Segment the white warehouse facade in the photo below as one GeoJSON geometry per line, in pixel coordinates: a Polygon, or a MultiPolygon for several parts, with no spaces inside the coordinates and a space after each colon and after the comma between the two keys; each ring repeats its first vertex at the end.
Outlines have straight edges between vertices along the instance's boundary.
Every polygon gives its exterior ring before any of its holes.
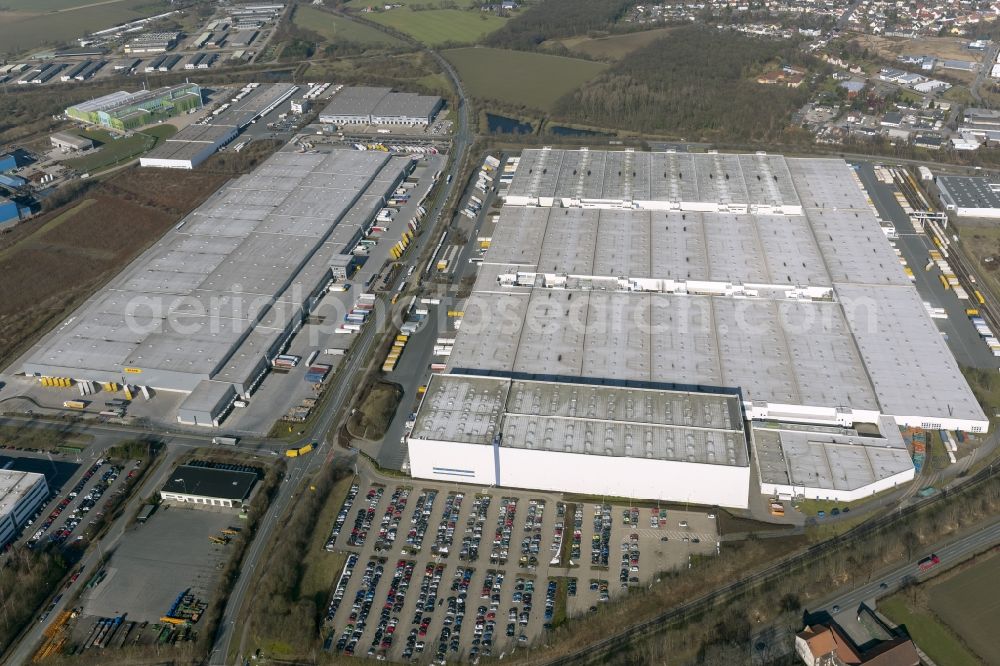
{"type": "Polygon", "coordinates": [[[732,395],[455,375],[433,375],[409,440],[410,470],[413,477],[496,486],[569,492],[592,495],[622,496],[743,508],[747,508],[750,473],[739,395],[732,395]]]}
{"type": "Polygon", "coordinates": [[[0,470],[0,549],[14,538],[18,531],[49,496],[49,489],[44,474],[7,470],[0,470]]]}

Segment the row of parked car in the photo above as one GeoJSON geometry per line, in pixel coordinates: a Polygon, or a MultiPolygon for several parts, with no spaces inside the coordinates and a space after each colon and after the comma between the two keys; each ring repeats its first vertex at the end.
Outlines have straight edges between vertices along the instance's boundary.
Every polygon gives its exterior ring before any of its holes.
{"type": "MultiPolygon", "coordinates": [[[[92,487],[90,491],[79,503],[60,527],[48,534],[48,540],[55,543],[64,543],[83,520],[84,515],[92,510],[107,490],[117,479],[123,468],[115,465],[104,471],[98,481],[92,487]]],[[[56,506],[27,543],[28,547],[32,548],[44,537],[46,532],[80,494],[91,480],[107,462],[102,458],[91,465],[66,497],[56,506]]],[[[132,470],[130,477],[135,474],[132,470]]],[[[33,518],[28,525],[33,523],[33,518]]]]}
{"type": "Polygon", "coordinates": [[[466,532],[459,555],[461,560],[472,562],[478,560],[482,537],[489,508],[492,500],[491,495],[475,495],[472,507],[472,511],[466,523],[466,532]]]}
{"type": "Polygon", "coordinates": [[[593,523],[594,533],[592,540],[591,565],[607,567],[609,562],[612,521],[611,516],[611,506],[606,504],[595,507],[593,523]]]}
{"type": "Polygon", "coordinates": [[[437,490],[428,490],[422,492],[417,498],[411,520],[411,526],[407,534],[406,545],[402,551],[403,555],[418,553],[422,548],[425,535],[429,526],[429,521],[437,494],[437,490]]]}
{"type": "Polygon", "coordinates": [[[367,503],[367,507],[359,509],[357,515],[348,543],[350,546],[363,546],[374,521],[376,507],[384,493],[384,488],[380,486],[370,489],[366,496],[367,503]]]}
{"type": "Polygon", "coordinates": [[[326,618],[327,622],[331,622],[339,608],[346,591],[347,586],[353,573],[354,568],[358,560],[358,556],[352,553],[348,557],[343,570],[335,586],[330,603],[328,606],[326,618]]]}
{"type": "Polygon", "coordinates": [[[510,543],[517,507],[517,499],[512,497],[502,497],[501,502],[501,509],[498,515],[496,528],[490,558],[490,564],[502,566],[506,564],[509,553],[510,543]]]}
{"type": "Polygon", "coordinates": [[[432,553],[443,557],[447,557],[453,544],[456,527],[461,511],[461,507],[464,497],[464,493],[449,492],[445,500],[443,515],[437,529],[436,540],[432,547],[432,553]]]}
{"type": "Polygon", "coordinates": [[[386,551],[391,549],[395,541],[408,500],[410,489],[406,487],[397,487],[394,491],[381,521],[380,528],[374,547],[376,552],[386,551]]]}
{"type": "Polygon", "coordinates": [[[352,484],[342,505],[325,546],[326,551],[333,551],[337,540],[346,521],[360,488],[358,483],[352,484]]]}
{"type": "Polygon", "coordinates": [[[336,645],[336,649],[348,655],[354,655],[358,643],[363,635],[368,616],[374,603],[375,590],[384,572],[384,558],[371,557],[368,562],[362,575],[362,584],[356,593],[348,623],[336,645]]]}
{"type": "Polygon", "coordinates": [[[369,657],[375,656],[378,660],[385,660],[387,652],[391,649],[394,635],[399,623],[399,615],[402,611],[405,600],[405,596],[409,586],[415,566],[414,561],[404,560],[398,560],[386,599],[380,614],[379,622],[374,633],[368,653],[369,657]]]}

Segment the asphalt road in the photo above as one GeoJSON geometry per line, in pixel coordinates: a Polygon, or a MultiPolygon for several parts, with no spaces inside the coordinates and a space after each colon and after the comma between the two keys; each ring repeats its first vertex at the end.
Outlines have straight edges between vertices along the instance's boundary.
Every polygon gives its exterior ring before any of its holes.
{"type": "MultiPolygon", "coordinates": [[[[244,559],[240,575],[228,600],[209,660],[211,666],[226,666],[229,651],[236,632],[235,622],[253,581],[255,570],[276,526],[297,492],[303,480],[327,460],[327,435],[336,424],[350,396],[351,381],[358,372],[377,336],[383,333],[372,326],[363,327],[359,340],[354,344],[349,359],[333,378],[330,397],[324,406],[320,417],[302,442],[317,441],[321,446],[314,454],[301,458],[291,459],[285,481],[262,521],[244,559]]],[[[434,51],[428,50],[452,81],[459,97],[458,120],[451,153],[453,158],[446,174],[451,175],[450,182],[446,178],[442,194],[429,212],[428,219],[432,221],[428,230],[429,237],[434,239],[439,232],[441,214],[457,183],[471,143],[471,136],[466,95],[457,74],[446,60],[434,51]]],[[[240,653],[242,653],[246,634],[240,631],[240,653]]],[[[328,452],[331,459],[334,452],[328,452]]]]}
{"type": "Polygon", "coordinates": [[[840,591],[809,610],[813,613],[824,612],[834,615],[840,612],[854,611],[863,604],[875,608],[874,599],[890,594],[903,587],[908,583],[926,580],[971,557],[1000,544],[1000,520],[995,520],[989,524],[957,539],[944,542],[914,554],[914,558],[873,576],[863,584],[846,591],[840,591]],[[917,562],[933,553],[941,559],[940,564],[924,572],[919,570],[917,562]]]}
{"type": "MultiPolygon", "coordinates": [[[[807,614],[815,618],[832,617],[835,621],[838,616],[855,616],[862,606],[872,609],[876,608],[878,599],[892,594],[910,583],[923,581],[943,573],[973,556],[986,551],[1000,544],[1000,521],[995,521],[961,536],[915,553],[912,560],[900,563],[866,578],[864,582],[847,589],[840,589],[807,610],[807,614]],[[941,559],[940,564],[924,572],[920,571],[916,562],[933,553],[941,559]]],[[[751,657],[754,664],[766,663],[792,651],[792,638],[786,628],[772,625],[756,629],[752,640],[751,657]]]]}

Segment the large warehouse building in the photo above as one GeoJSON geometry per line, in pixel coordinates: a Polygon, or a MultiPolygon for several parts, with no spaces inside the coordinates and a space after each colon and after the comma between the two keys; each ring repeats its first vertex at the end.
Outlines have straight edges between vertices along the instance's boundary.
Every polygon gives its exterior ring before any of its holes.
{"type": "Polygon", "coordinates": [[[228,102],[225,108],[202,121],[185,127],[140,158],[140,166],[182,169],[193,169],[238,136],[239,132],[256,120],[272,111],[298,91],[298,86],[290,84],[249,84],[237,93],[236,101],[228,102]]]}
{"type": "MultiPolygon", "coordinates": [[[[746,419],[763,422],[808,424],[818,432],[875,423],[873,437],[896,441],[885,425],[986,432],[988,421],[900,264],[849,167],[840,159],[791,159],[770,155],[747,155],[538,150],[525,150],[513,179],[447,365],[448,373],[570,384],[586,384],[739,396],[746,419]]],[[[415,475],[434,468],[461,467],[445,459],[443,446],[433,450],[412,442],[425,436],[413,431],[409,460],[415,475]]],[[[889,467],[873,472],[873,482],[851,490],[862,494],[896,474],[889,467]]],[[[590,493],[578,483],[562,489],[590,493]]],[[[671,477],[668,487],[684,487],[671,477]]],[[[668,499],[685,500],[677,491],[668,499]]],[[[618,495],[633,494],[622,486],[618,495]]]]}
{"type": "Polygon", "coordinates": [[[178,412],[181,422],[212,426],[239,396],[248,396],[264,377],[270,359],[283,350],[325,290],[342,254],[351,250],[391,193],[412,167],[409,158],[393,157],[385,153],[336,150],[328,153],[278,152],[249,174],[229,182],[36,345],[22,366],[27,375],[125,383],[190,393],[178,412]]]}
{"type": "Polygon", "coordinates": [[[144,90],[133,93],[122,91],[116,92],[69,107],[64,111],[69,118],[119,131],[126,131],[182,114],[202,106],[202,93],[198,84],[187,83],[153,90],[144,90]]]}
{"type": "Polygon", "coordinates": [[[443,105],[443,100],[437,96],[429,96],[407,93],[392,92],[390,88],[366,87],[344,87],[339,90],[319,116],[320,122],[327,124],[344,125],[428,125],[443,105]]]}
{"type": "Polygon", "coordinates": [[[433,376],[409,440],[412,476],[487,485],[559,491],[566,490],[595,495],[628,496],[740,507],[747,505],[750,472],[739,396],[698,392],[664,391],[573,383],[525,381],[451,374],[433,376]]]}
{"type": "Polygon", "coordinates": [[[18,531],[45,501],[50,494],[44,474],[6,470],[0,470],[0,549],[14,538],[18,531]]]}

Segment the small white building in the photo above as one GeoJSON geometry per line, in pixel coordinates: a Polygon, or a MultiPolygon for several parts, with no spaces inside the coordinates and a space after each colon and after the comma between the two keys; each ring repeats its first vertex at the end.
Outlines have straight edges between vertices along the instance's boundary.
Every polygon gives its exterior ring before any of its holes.
{"type": "Polygon", "coordinates": [[[0,470],[0,548],[10,542],[21,528],[49,496],[49,490],[44,474],[7,470],[0,470]]]}

